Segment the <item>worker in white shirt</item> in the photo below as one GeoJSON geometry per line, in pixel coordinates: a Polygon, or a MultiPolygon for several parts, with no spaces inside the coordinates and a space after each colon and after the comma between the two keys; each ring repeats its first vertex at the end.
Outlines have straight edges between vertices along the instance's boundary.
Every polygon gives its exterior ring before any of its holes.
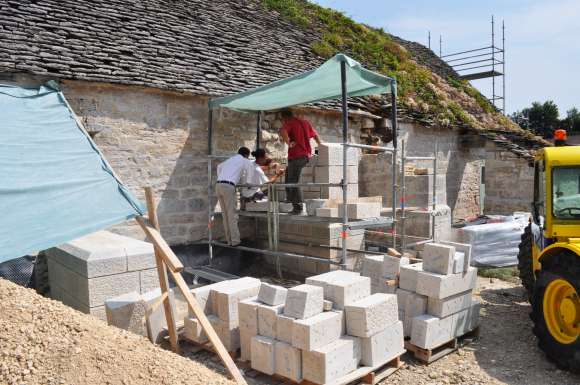
{"type": "Polygon", "coordinates": [[[237,203],[235,185],[245,183],[246,178],[253,173],[254,163],[248,159],[251,151],[245,147],[241,147],[236,155],[219,164],[217,168],[217,176],[216,193],[222,212],[226,238],[227,242],[232,246],[237,246],[241,243],[240,234],[238,226],[238,217],[236,213],[237,203]]]}
{"type": "Polygon", "coordinates": [[[256,159],[253,165],[253,172],[249,174],[245,182],[256,187],[250,187],[242,189],[242,196],[246,202],[249,201],[255,201],[262,200],[267,195],[260,186],[269,183],[273,183],[284,174],[284,169],[276,168],[275,174],[269,179],[264,172],[264,168],[269,168],[274,166],[272,159],[268,157],[266,151],[263,149],[258,149],[250,154],[256,159]]]}

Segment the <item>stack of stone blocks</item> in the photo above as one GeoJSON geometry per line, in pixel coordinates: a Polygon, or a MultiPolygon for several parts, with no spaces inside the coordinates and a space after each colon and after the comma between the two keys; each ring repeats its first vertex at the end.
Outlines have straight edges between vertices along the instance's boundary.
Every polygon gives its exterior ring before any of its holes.
{"type": "Polygon", "coordinates": [[[370,279],[357,273],[345,271],[333,271],[307,278],[305,284],[288,289],[262,283],[258,296],[239,302],[241,354],[243,360],[249,360],[253,369],[269,375],[278,375],[296,382],[306,380],[318,384],[331,383],[355,370],[360,366],[379,367],[404,353],[403,325],[398,318],[396,294],[371,294],[370,279]]]}
{"type": "Polygon", "coordinates": [[[146,242],[104,231],[99,231],[50,249],[45,252],[48,264],[49,282],[51,289],[51,297],[82,312],[92,315],[106,321],[105,301],[127,293],[145,294],[157,288],[159,284],[153,245],[146,242]]]}
{"type": "Polygon", "coordinates": [[[447,242],[426,244],[422,253],[422,262],[400,266],[399,287],[396,292],[399,306],[399,316],[404,325],[404,333],[406,337],[410,337],[410,344],[425,349],[433,349],[446,343],[475,329],[479,324],[479,318],[481,303],[473,299],[473,292],[476,285],[477,275],[477,269],[470,266],[471,250],[469,245],[447,242]]]}
{"type": "Polygon", "coordinates": [[[402,256],[401,257],[386,255],[366,255],[362,262],[361,275],[371,278],[371,287],[372,293],[382,293],[395,294],[397,287],[397,281],[399,277],[401,266],[409,265],[409,258],[402,256]]]}

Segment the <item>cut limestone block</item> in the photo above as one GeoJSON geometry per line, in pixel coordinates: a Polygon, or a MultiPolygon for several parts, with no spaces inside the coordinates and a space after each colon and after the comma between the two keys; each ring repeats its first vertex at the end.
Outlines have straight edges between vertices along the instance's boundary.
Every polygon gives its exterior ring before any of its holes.
{"type": "Polygon", "coordinates": [[[401,267],[400,271],[399,282],[399,287],[405,290],[415,292],[417,287],[418,278],[418,274],[422,269],[422,263],[415,263],[417,264],[412,264],[401,267]]]}
{"type": "Polygon", "coordinates": [[[296,318],[286,316],[282,314],[279,314],[276,323],[276,334],[275,338],[280,341],[292,344],[293,327],[293,324],[296,318]]]}
{"type": "Polygon", "coordinates": [[[333,305],[332,301],[324,300],[323,303],[323,311],[331,311],[333,307],[333,305]]]}
{"type": "Polygon", "coordinates": [[[246,202],[245,206],[245,210],[247,211],[254,212],[267,212],[269,209],[270,203],[267,199],[255,202],[251,201],[252,202],[246,202]]]}
{"type": "Polygon", "coordinates": [[[480,322],[480,314],[482,306],[482,302],[478,299],[477,299],[475,300],[474,300],[469,310],[470,311],[469,316],[469,320],[468,327],[470,331],[473,330],[479,326],[480,322]]]}
{"type": "Polygon", "coordinates": [[[414,292],[410,291],[404,289],[398,288],[396,291],[398,307],[400,310],[404,310],[406,305],[407,297],[413,293],[414,292]]]}
{"type": "Polygon", "coordinates": [[[360,338],[345,336],[334,342],[312,351],[303,351],[302,356],[303,370],[303,378],[312,382],[319,384],[325,384],[334,381],[356,369],[360,360],[361,354],[360,338]]]}
{"type": "Polygon", "coordinates": [[[445,298],[471,290],[475,287],[477,276],[477,268],[470,267],[466,273],[453,274],[449,275],[443,275],[422,271],[418,273],[418,279],[416,292],[420,294],[439,299],[445,298]]]}
{"type": "Polygon", "coordinates": [[[259,279],[248,277],[227,281],[228,284],[211,290],[212,301],[214,301],[217,306],[217,310],[215,314],[223,321],[228,323],[232,326],[239,326],[238,305],[239,301],[245,299],[252,297],[257,296],[261,283],[259,279]]]}
{"type": "Polygon", "coordinates": [[[251,367],[255,370],[272,376],[275,372],[275,340],[267,337],[259,336],[253,336],[251,342],[251,367]]]}
{"type": "Polygon", "coordinates": [[[468,244],[446,241],[440,241],[441,244],[443,244],[455,247],[456,251],[457,252],[461,252],[464,256],[464,260],[463,264],[464,268],[464,273],[470,265],[471,259],[471,250],[472,248],[470,244],[468,244]]]}
{"type": "Polygon", "coordinates": [[[398,319],[397,295],[393,294],[381,294],[377,293],[364,298],[345,306],[346,322],[347,334],[360,337],[369,337],[381,331],[389,325],[395,323],[398,319]]]}
{"type": "Polygon", "coordinates": [[[404,346],[403,325],[401,321],[397,321],[382,331],[372,336],[365,338],[361,338],[361,364],[366,366],[375,367],[390,361],[404,353],[404,346]]]}
{"type": "Polygon", "coordinates": [[[317,208],[316,211],[316,215],[317,217],[321,217],[338,218],[338,208],[334,207],[335,208],[317,208]]]}
{"type": "Polygon", "coordinates": [[[464,267],[465,261],[465,254],[462,252],[457,252],[457,250],[454,256],[453,269],[453,273],[456,274],[465,271],[464,267]]]}
{"type": "Polygon", "coordinates": [[[278,316],[283,313],[284,308],[284,304],[272,306],[263,304],[259,305],[257,309],[258,317],[258,335],[264,336],[272,338],[276,338],[276,324],[278,316]]]}
{"type": "Polygon", "coordinates": [[[361,274],[363,276],[371,278],[371,294],[380,293],[387,293],[393,289],[387,285],[386,280],[383,275],[383,263],[384,263],[382,255],[368,255],[364,257],[362,265],[361,274]]]}
{"type": "MultiPolygon", "coordinates": [[[[195,288],[190,290],[191,293],[206,314],[211,314],[216,312],[217,306],[213,304],[212,300],[211,291],[220,287],[228,286],[227,285],[229,281],[220,282],[195,288]]],[[[194,318],[194,315],[190,310],[189,316],[194,318]]]]}
{"type": "Polygon", "coordinates": [[[240,348],[240,331],[238,326],[233,326],[227,321],[219,319],[213,325],[215,330],[227,351],[232,352],[238,351],[236,350],[240,348]]]}
{"type": "Polygon", "coordinates": [[[382,273],[384,278],[389,279],[395,279],[400,276],[400,271],[401,267],[409,265],[409,259],[406,257],[397,257],[385,255],[383,259],[382,273]]]}
{"type": "MultiPolygon", "coordinates": [[[[356,203],[347,203],[347,214],[350,219],[364,219],[369,218],[380,217],[381,209],[382,207],[380,203],[364,202],[358,202],[356,203]]],[[[339,217],[342,217],[344,212],[344,204],[338,204],[338,211],[339,217]]]]}
{"type": "Polygon", "coordinates": [[[370,278],[361,276],[357,273],[341,270],[334,271],[307,278],[305,283],[322,287],[324,290],[324,298],[333,302],[335,308],[343,310],[345,306],[370,295],[370,278]]]}
{"type": "MultiPolygon", "coordinates": [[[[164,331],[167,327],[167,325],[164,306],[160,304],[153,310],[147,313],[145,318],[149,339],[154,343],[161,343],[165,334],[164,331]]],[[[141,296],[147,307],[150,308],[159,302],[161,295],[161,290],[160,288],[142,294],[141,296]]],[[[174,296],[172,288],[169,291],[169,297],[170,305],[174,310],[175,308],[175,302],[174,296]]],[[[175,316],[175,310],[172,312],[175,316]]]]}
{"type": "Polygon", "coordinates": [[[238,306],[239,320],[239,324],[240,330],[242,330],[249,334],[254,335],[258,335],[258,317],[257,308],[261,303],[255,296],[250,298],[239,301],[238,306]]]}
{"type": "Polygon", "coordinates": [[[472,290],[466,292],[454,295],[443,299],[431,298],[428,299],[428,314],[439,317],[446,317],[455,313],[457,313],[470,307],[472,303],[472,290]]]}
{"type": "Polygon", "coordinates": [[[436,243],[429,243],[424,246],[422,254],[423,264],[423,270],[429,272],[445,275],[453,274],[454,260],[456,250],[454,246],[445,245],[436,243]]]}
{"type": "Polygon", "coordinates": [[[455,319],[451,316],[444,318],[440,318],[429,315],[422,315],[412,319],[411,343],[414,345],[424,349],[433,349],[449,341],[455,337],[453,328],[455,319]]]}
{"type": "Polygon", "coordinates": [[[196,318],[188,317],[184,317],[184,327],[183,334],[185,338],[191,341],[201,344],[208,342],[208,338],[207,335],[203,329],[200,322],[196,318]]]}
{"type": "Polygon", "coordinates": [[[324,289],[315,285],[303,284],[295,287],[288,290],[284,311],[284,315],[299,319],[305,319],[317,315],[323,311],[324,289]]]}
{"type": "Polygon", "coordinates": [[[277,341],[275,343],[275,373],[291,380],[297,383],[302,380],[302,354],[300,350],[285,342],[277,341]]]}
{"type": "Polygon", "coordinates": [[[246,362],[251,361],[251,352],[252,338],[256,335],[254,335],[247,331],[240,329],[240,358],[241,360],[246,362]]]}
{"type": "Polygon", "coordinates": [[[140,335],[147,336],[147,332],[145,322],[146,306],[139,293],[133,291],[105,301],[106,316],[108,325],[114,326],[140,335]]]}
{"type": "Polygon", "coordinates": [[[411,294],[407,296],[404,309],[405,318],[404,319],[404,327],[406,335],[412,335],[412,330],[413,318],[427,313],[428,297],[415,293],[411,293],[411,294]]]}
{"type": "MultiPolygon", "coordinates": [[[[343,200],[343,192],[342,187],[328,186],[322,186],[320,189],[320,198],[335,200],[343,200]]],[[[350,201],[354,201],[358,198],[359,192],[359,184],[347,184],[347,199],[350,201]]]]}
{"type": "Polygon", "coordinates": [[[268,283],[262,283],[259,290],[258,296],[258,300],[270,306],[284,304],[286,299],[287,289],[280,286],[267,284],[268,283]]]}
{"type": "Polygon", "coordinates": [[[341,310],[333,309],[332,312],[338,313],[341,318],[341,335],[346,335],[346,318],[344,310],[341,310]]]}
{"type": "Polygon", "coordinates": [[[323,208],[327,205],[328,201],[329,200],[323,199],[306,199],[305,202],[307,216],[315,216],[319,208],[323,208]]]}
{"type": "MultiPolygon", "coordinates": [[[[342,144],[336,143],[324,143],[318,146],[318,153],[317,166],[340,166],[344,164],[343,148],[342,144]]],[[[348,166],[358,166],[359,159],[359,150],[351,147],[347,149],[347,155],[346,162],[348,166]]]]}
{"type": "MultiPolygon", "coordinates": [[[[340,183],[343,179],[343,170],[342,166],[319,166],[314,168],[314,181],[317,183],[340,183]]],[[[358,183],[358,166],[347,166],[347,183],[352,184],[358,183]]]]}
{"type": "Polygon", "coordinates": [[[297,348],[308,351],[316,349],[328,344],[338,339],[342,334],[342,315],[336,312],[325,312],[309,318],[301,320],[297,320],[293,323],[292,338],[292,345],[297,348]]]}

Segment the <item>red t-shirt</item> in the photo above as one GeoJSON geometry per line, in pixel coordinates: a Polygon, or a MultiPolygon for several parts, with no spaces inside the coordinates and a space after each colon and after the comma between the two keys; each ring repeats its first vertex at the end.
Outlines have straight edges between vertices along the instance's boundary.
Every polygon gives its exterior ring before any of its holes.
{"type": "Polygon", "coordinates": [[[310,143],[310,139],[316,136],[317,134],[315,130],[307,120],[292,117],[285,122],[281,130],[285,130],[289,137],[290,142],[296,142],[295,146],[288,148],[288,159],[293,159],[305,157],[311,158],[312,154],[312,149],[310,143]]]}

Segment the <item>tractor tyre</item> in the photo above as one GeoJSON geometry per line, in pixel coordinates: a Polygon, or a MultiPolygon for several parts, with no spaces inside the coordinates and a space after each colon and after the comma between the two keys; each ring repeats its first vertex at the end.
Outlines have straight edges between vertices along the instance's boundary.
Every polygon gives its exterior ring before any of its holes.
{"type": "Polygon", "coordinates": [[[538,340],[538,346],[545,352],[546,356],[561,369],[580,374],[580,257],[572,254],[563,253],[554,257],[554,258],[548,267],[539,273],[534,289],[531,318],[534,324],[533,332],[538,340]]]}
{"type": "Polygon", "coordinates": [[[519,245],[518,260],[518,264],[519,276],[526,291],[528,296],[528,299],[531,303],[533,294],[535,281],[533,269],[533,256],[532,252],[533,242],[533,237],[530,223],[525,229],[523,234],[521,236],[521,241],[519,245]]]}
{"type": "Polygon", "coordinates": [[[48,296],[50,291],[49,279],[48,274],[48,268],[47,257],[43,252],[39,252],[36,258],[33,269],[33,273],[34,287],[37,293],[44,296],[48,296]]]}

